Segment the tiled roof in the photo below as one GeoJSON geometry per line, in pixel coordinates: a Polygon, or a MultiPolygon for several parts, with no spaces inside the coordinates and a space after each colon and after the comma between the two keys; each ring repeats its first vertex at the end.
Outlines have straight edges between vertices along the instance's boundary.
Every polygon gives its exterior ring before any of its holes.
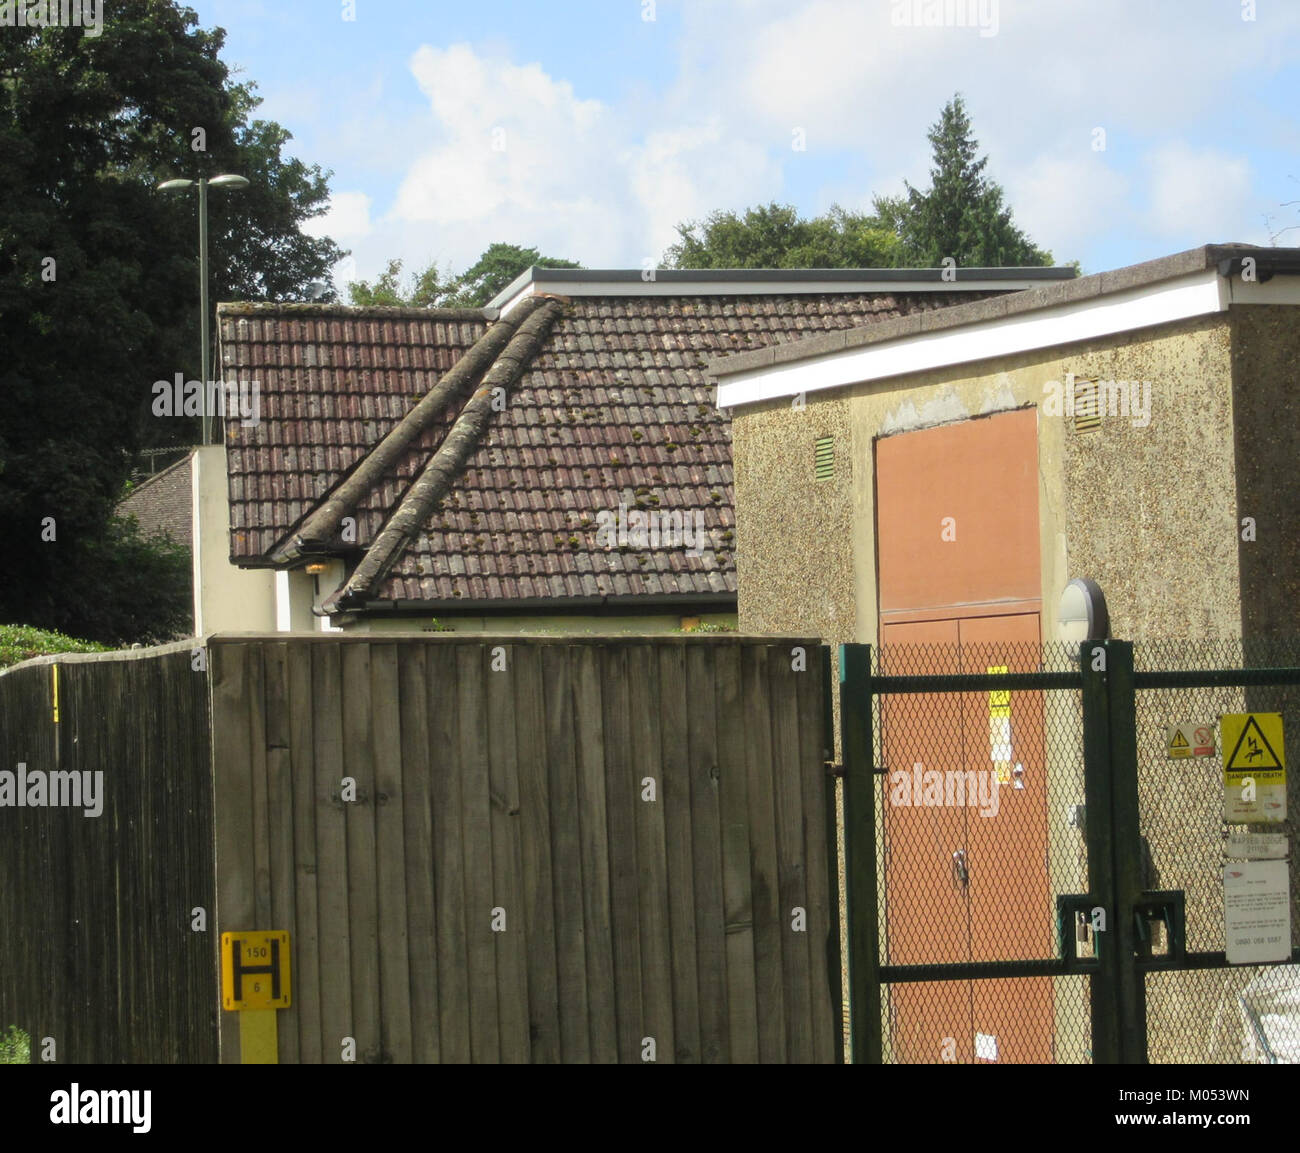
{"type": "Polygon", "coordinates": [[[168,537],[175,543],[187,548],[192,547],[192,483],[190,467],[191,454],[187,453],[181,459],[141,483],[117,508],[117,516],[134,516],[144,538],[168,537]]]}
{"type": "MultiPolygon", "coordinates": [[[[341,608],[386,602],[433,602],[709,595],[735,595],[730,421],[716,406],[706,364],[718,356],[968,301],[972,292],[843,292],[822,295],[583,297],[546,305],[542,339],[524,364],[494,364],[495,379],[509,379],[504,402],[494,407],[449,487],[428,483],[394,516],[484,381],[481,371],[415,436],[355,505],[356,540],[301,541],[305,528],[329,518],[310,516],[364,456],[382,441],[468,350],[494,326],[478,313],[224,305],[219,312],[224,378],[261,378],[261,423],[248,427],[227,421],[233,559],[247,563],[294,562],[298,544],[334,552],[373,550],[344,591],[341,608]],[[630,511],[702,514],[708,543],[699,557],[680,549],[608,546],[596,536],[603,512],[616,515],[622,502],[630,511]],[[422,514],[418,529],[396,533],[397,528],[414,508],[422,514]],[[414,500],[421,491],[440,497],[430,512],[414,500]]],[[[523,327],[527,310],[522,304],[494,325],[523,327]]]]}

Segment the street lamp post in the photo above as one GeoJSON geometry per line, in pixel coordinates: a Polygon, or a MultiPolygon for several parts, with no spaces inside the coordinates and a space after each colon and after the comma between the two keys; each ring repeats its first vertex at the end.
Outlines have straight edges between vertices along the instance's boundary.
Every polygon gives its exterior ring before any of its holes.
{"type": "Polygon", "coordinates": [[[202,177],[197,180],[177,179],[166,181],[158,186],[159,192],[185,189],[197,184],[199,195],[199,222],[201,337],[202,445],[210,442],[210,415],[208,408],[210,365],[210,329],[208,295],[209,265],[208,258],[207,187],[241,190],[249,187],[250,181],[242,176],[227,174],[210,178],[202,177]]]}

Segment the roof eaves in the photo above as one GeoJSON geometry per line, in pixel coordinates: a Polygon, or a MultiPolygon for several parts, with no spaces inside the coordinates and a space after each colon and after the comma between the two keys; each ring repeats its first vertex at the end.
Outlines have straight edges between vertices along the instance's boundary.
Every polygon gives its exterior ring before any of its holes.
{"type": "Polygon", "coordinates": [[[1124,268],[981,300],[910,315],[837,334],[821,335],[759,350],[716,358],[709,362],[706,371],[716,379],[767,367],[788,364],[838,351],[882,343],[924,333],[947,330],[1079,302],[1091,298],[1141,288],[1216,268],[1221,260],[1239,260],[1245,255],[1255,255],[1263,262],[1273,250],[1234,246],[1208,245],[1124,268]]]}

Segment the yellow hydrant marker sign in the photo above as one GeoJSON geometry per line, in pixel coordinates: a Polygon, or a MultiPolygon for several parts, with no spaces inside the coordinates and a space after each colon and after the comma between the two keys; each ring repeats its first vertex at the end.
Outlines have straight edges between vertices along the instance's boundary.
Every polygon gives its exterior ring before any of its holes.
{"type": "Polygon", "coordinates": [[[1230,823],[1278,823],[1286,820],[1286,781],[1282,716],[1274,713],[1226,714],[1221,719],[1221,743],[1224,771],[1224,820],[1230,823]]]}
{"type": "Polygon", "coordinates": [[[290,1004],[289,932],[242,931],[222,933],[221,941],[222,1003],[225,1010],[286,1009],[290,1004]]]}

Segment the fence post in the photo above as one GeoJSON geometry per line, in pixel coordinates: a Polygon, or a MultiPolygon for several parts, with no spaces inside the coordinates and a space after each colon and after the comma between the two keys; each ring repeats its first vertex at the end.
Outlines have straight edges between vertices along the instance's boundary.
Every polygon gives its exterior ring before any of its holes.
{"type": "Polygon", "coordinates": [[[1135,920],[1143,888],[1138,780],[1137,773],[1136,700],[1132,642],[1114,641],[1109,643],[1107,687],[1109,699],[1112,839],[1116,909],[1114,943],[1120,959],[1119,984],[1120,1061],[1127,1064],[1147,1064],[1145,979],[1136,962],[1139,944],[1135,920]]]}
{"type": "Polygon", "coordinates": [[[1120,918],[1114,877],[1110,737],[1110,702],[1107,679],[1112,656],[1109,642],[1088,642],[1081,646],[1079,657],[1082,681],[1083,737],[1086,835],[1088,862],[1088,891],[1093,901],[1105,911],[1105,931],[1093,934],[1099,965],[1090,982],[1092,1056],[1094,1064],[1117,1064],[1121,1061],[1119,971],[1121,956],[1115,931],[1120,918]]]}
{"type": "Polygon", "coordinates": [[[879,971],[874,748],[872,725],[871,646],[850,643],[840,647],[841,750],[844,768],[844,805],[851,1053],[851,1063],[881,1063],[883,1057],[879,971]]]}
{"type": "MultiPolygon", "coordinates": [[[[826,829],[828,892],[833,911],[832,923],[826,944],[826,960],[831,1001],[836,1010],[836,1018],[833,1023],[835,1043],[835,1057],[838,1064],[845,1063],[843,1013],[844,997],[841,948],[843,916],[840,903],[839,834],[837,815],[837,798],[836,777],[828,773],[825,779],[824,821],[826,829]]],[[[828,769],[835,758],[835,736],[831,646],[823,645],[820,649],[822,686],[824,759],[828,769]]]]}

